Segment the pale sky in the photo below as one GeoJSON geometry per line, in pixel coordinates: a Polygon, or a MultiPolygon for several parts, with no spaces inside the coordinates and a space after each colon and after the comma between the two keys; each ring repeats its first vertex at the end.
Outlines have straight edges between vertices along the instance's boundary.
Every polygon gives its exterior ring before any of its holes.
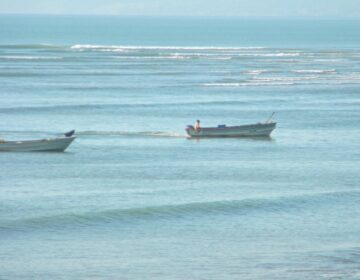
{"type": "Polygon", "coordinates": [[[89,14],[116,15],[136,15],[159,16],[251,16],[260,17],[264,16],[279,17],[299,16],[320,17],[360,18],[360,0],[0,0],[0,13],[5,14],[89,14]]]}

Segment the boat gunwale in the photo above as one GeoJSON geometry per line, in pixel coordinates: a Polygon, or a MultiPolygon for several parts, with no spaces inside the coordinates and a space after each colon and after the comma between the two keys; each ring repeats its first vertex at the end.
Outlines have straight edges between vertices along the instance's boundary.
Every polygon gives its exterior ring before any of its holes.
{"type": "Polygon", "coordinates": [[[77,136],[72,136],[70,137],[61,137],[51,138],[47,138],[36,140],[27,140],[21,141],[23,140],[11,141],[2,141],[1,140],[0,145],[3,144],[25,144],[30,143],[28,144],[34,143],[49,142],[61,140],[70,139],[73,141],[76,137],[77,136]]]}

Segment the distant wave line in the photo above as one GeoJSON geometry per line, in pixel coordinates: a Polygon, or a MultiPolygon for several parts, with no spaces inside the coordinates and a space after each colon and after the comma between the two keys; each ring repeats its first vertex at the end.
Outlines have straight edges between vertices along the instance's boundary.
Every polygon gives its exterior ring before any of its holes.
{"type": "Polygon", "coordinates": [[[3,220],[0,224],[0,230],[22,230],[47,227],[57,227],[62,228],[65,226],[88,226],[98,223],[109,223],[118,221],[127,222],[142,221],[152,219],[163,219],[167,220],[188,217],[205,216],[222,214],[231,215],[245,215],[254,211],[256,212],[260,211],[264,213],[291,211],[292,210],[301,211],[313,206],[318,208],[321,204],[346,203],[348,206],[349,200],[353,203],[360,203],[360,191],[342,191],[340,192],[328,192],[302,195],[286,196],[270,198],[257,198],[238,200],[228,200],[197,202],[192,202],[181,204],[163,205],[109,210],[80,213],[66,213],[58,215],[41,216],[37,217],[14,220],[3,220]]]}
{"type": "Polygon", "coordinates": [[[47,44],[43,43],[45,44],[8,44],[0,45],[0,48],[5,48],[22,49],[60,49],[67,48],[67,46],[63,45],[59,45],[47,44]]]}
{"type": "Polygon", "coordinates": [[[116,45],[94,44],[84,44],[62,45],[49,44],[45,43],[41,43],[39,44],[0,44],[0,49],[32,49],[65,50],[103,50],[123,52],[129,51],[146,50],[160,50],[171,51],[175,50],[192,51],[196,50],[203,51],[209,50],[214,51],[236,52],[245,50],[254,51],[254,55],[258,51],[264,50],[269,51],[277,51],[278,55],[281,56],[285,53],[295,56],[303,52],[309,56],[318,55],[323,56],[345,54],[353,54],[358,57],[358,49],[338,49],[326,50],[320,49],[316,50],[307,48],[279,48],[263,46],[197,46],[165,45],[164,46],[158,45],[116,45]]]}
{"type": "MultiPolygon", "coordinates": [[[[153,108],[170,106],[182,106],[205,105],[215,105],[248,104],[252,103],[250,101],[228,100],[229,101],[219,100],[212,101],[194,102],[188,101],[190,102],[153,103],[138,103],[106,104],[66,104],[54,105],[22,106],[0,107],[3,113],[5,111],[11,112],[9,111],[28,110],[37,110],[35,111],[43,110],[66,109],[89,109],[120,108],[142,108],[140,107],[149,108],[153,108]]],[[[265,101],[268,102],[268,100],[265,101]]]]}

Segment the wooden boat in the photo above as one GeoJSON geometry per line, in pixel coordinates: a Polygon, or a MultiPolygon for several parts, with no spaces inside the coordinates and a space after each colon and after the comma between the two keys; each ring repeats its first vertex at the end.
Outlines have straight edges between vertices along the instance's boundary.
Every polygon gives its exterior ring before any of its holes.
{"type": "Polygon", "coordinates": [[[220,125],[216,127],[204,127],[196,130],[193,126],[187,126],[186,131],[189,136],[193,138],[206,137],[269,137],[271,133],[276,127],[276,122],[265,122],[267,123],[248,124],[250,125],[232,126],[220,125]]]}
{"type": "Polygon", "coordinates": [[[73,130],[60,137],[52,138],[37,140],[13,141],[6,141],[0,140],[0,152],[25,152],[46,151],[63,152],[73,141],[76,137],[72,135],[76,132],[73,130]]]}

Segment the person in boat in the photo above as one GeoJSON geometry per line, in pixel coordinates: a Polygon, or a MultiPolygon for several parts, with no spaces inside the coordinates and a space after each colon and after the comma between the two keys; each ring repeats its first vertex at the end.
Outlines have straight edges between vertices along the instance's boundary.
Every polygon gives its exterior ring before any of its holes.
{"type": "Polygon", "coordinates": [[[200,124],[200,120],[198,120],[195,122],[194,129],[198,131],[201,129],[200,124]]]}

